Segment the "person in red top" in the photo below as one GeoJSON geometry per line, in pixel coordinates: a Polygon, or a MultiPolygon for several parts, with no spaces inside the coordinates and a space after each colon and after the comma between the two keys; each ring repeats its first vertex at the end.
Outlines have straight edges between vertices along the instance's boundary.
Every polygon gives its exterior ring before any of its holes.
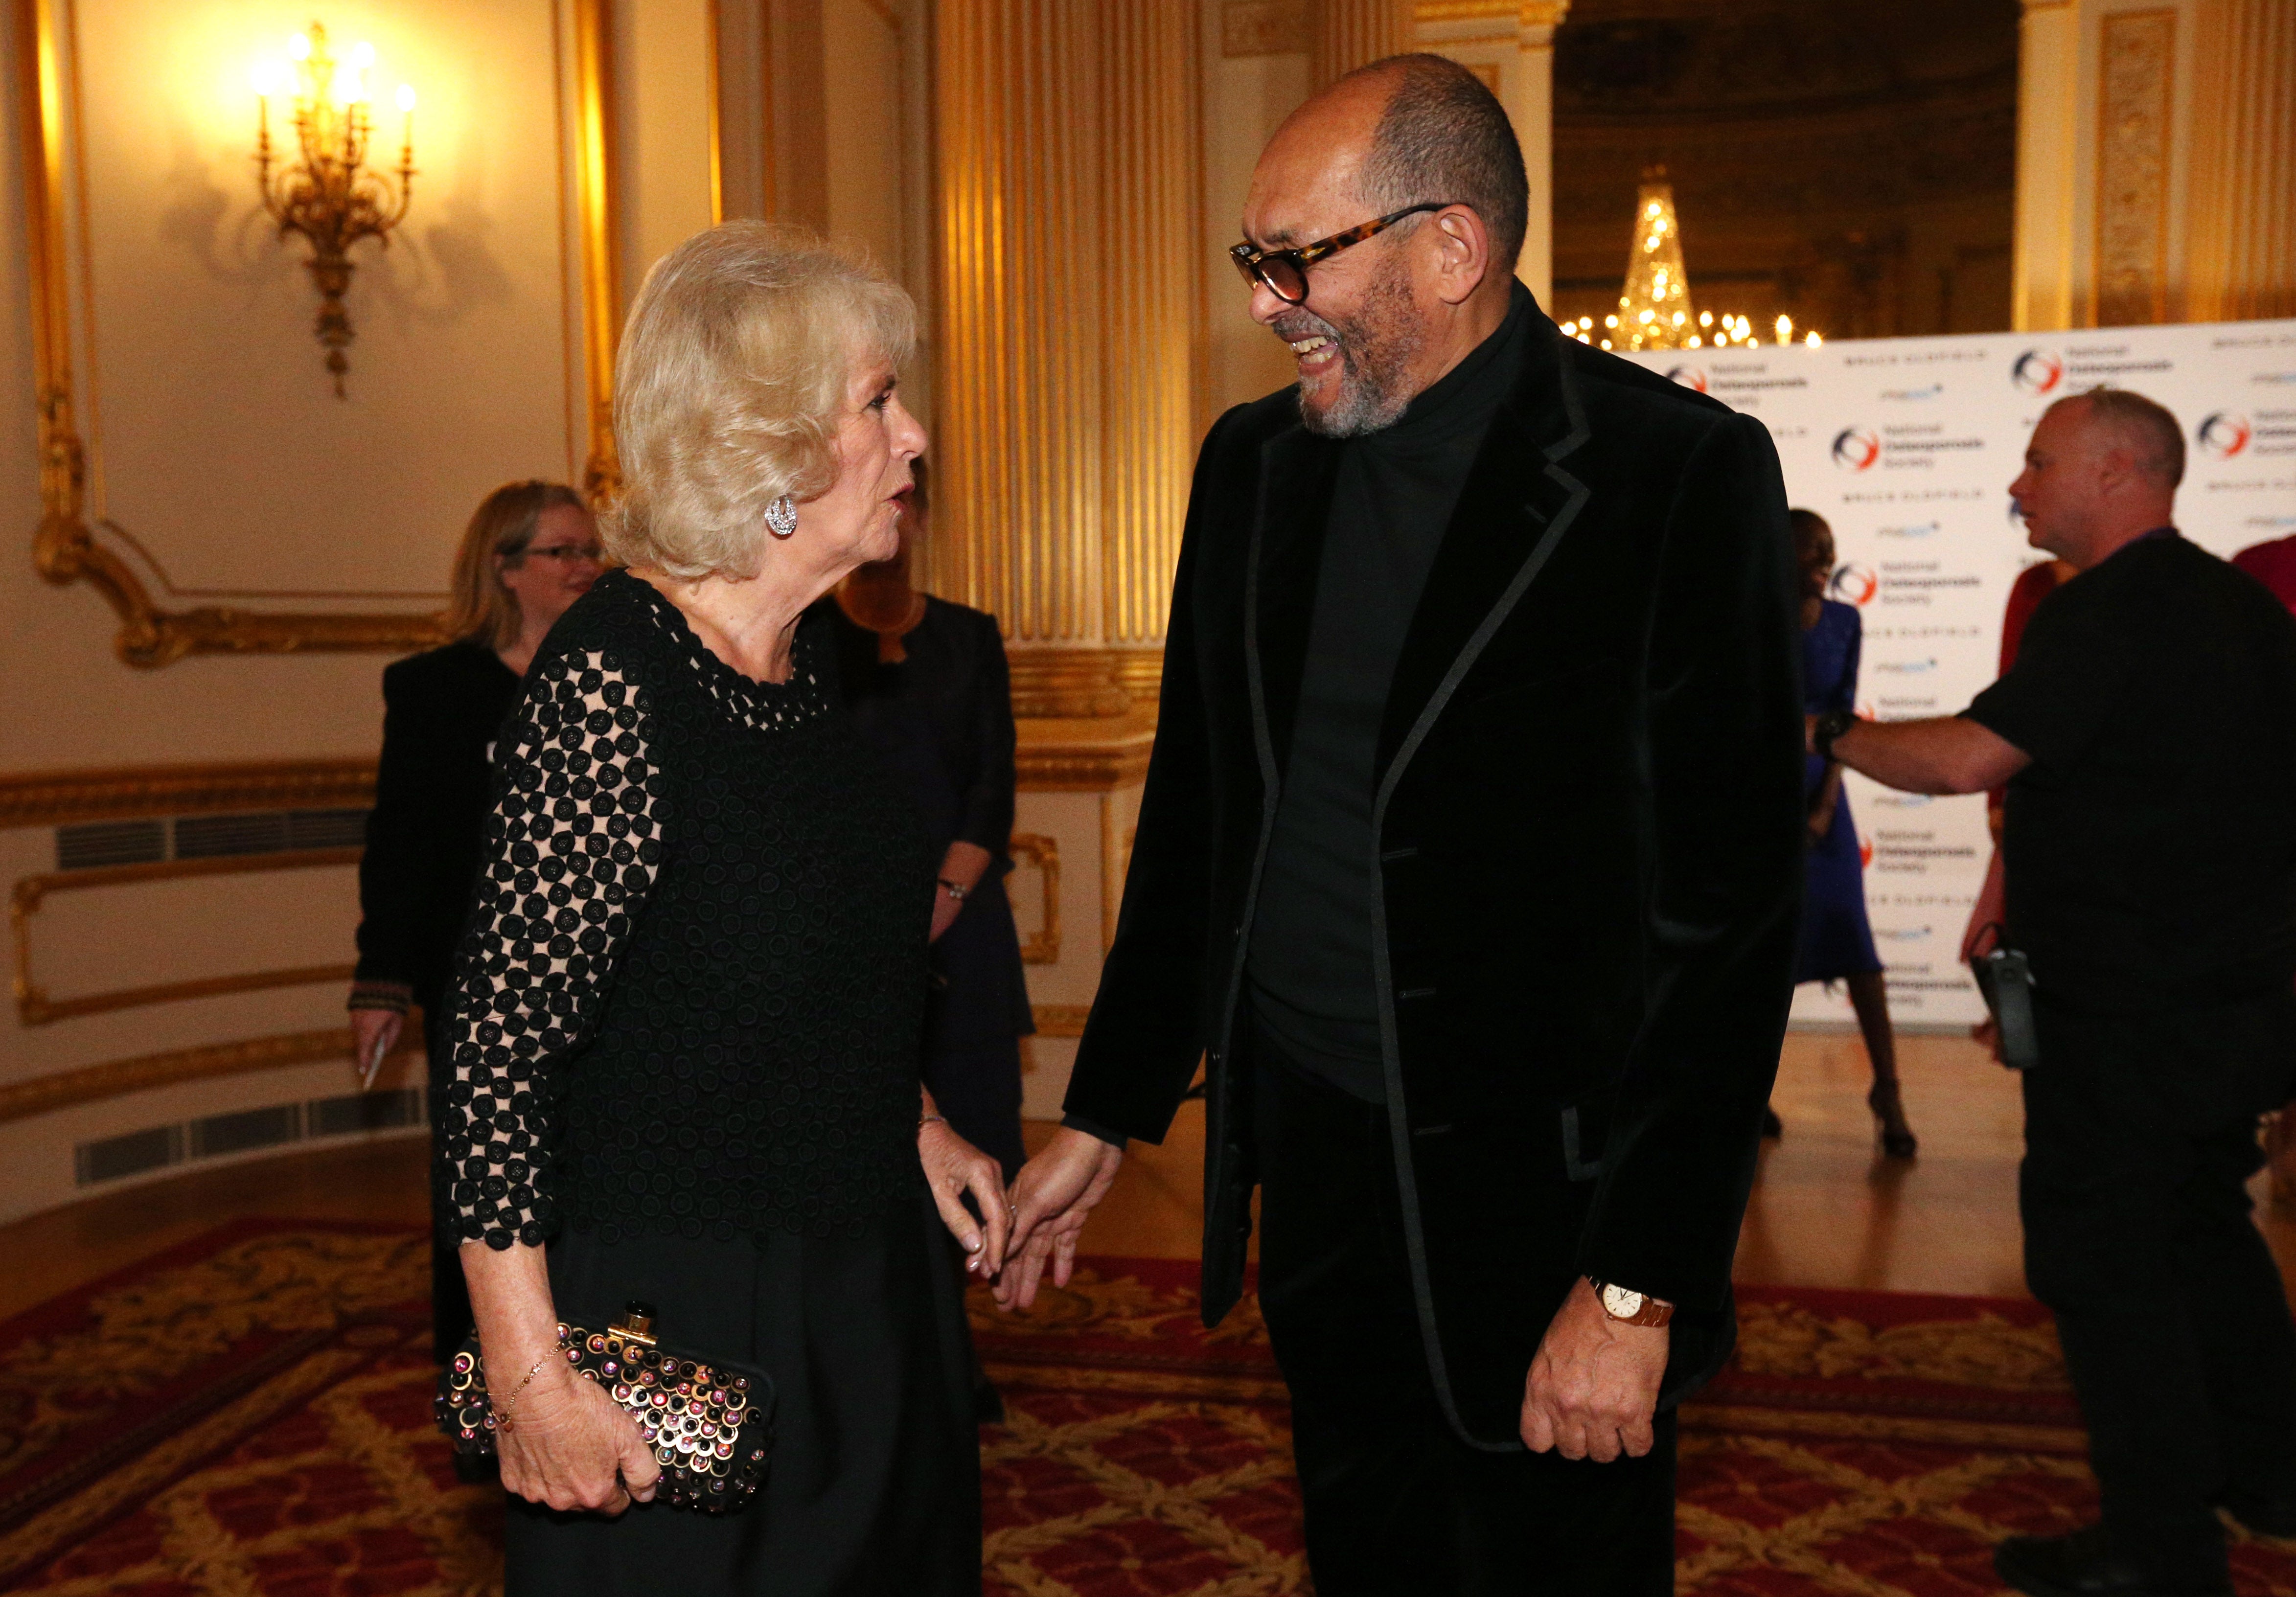
{"type": "Polygon", "coordinates": [[[2296,535],[2251,546],[2232,557],[2234,566],[2261,581],[2292,612],[2296,612],[2296,535]]]}

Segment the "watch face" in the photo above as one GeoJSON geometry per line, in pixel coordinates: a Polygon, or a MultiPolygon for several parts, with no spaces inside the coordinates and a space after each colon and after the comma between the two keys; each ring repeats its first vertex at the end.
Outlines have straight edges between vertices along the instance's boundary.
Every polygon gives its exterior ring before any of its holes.
{"type": "Polygon", "coordinates": [[[1645,1295],[1610,1283],[1602,1289],[1602,1300],[1604,1310],[1615,1319],[1630,1319],[1641,1312],[1645,1305],[1645,1295]]]}

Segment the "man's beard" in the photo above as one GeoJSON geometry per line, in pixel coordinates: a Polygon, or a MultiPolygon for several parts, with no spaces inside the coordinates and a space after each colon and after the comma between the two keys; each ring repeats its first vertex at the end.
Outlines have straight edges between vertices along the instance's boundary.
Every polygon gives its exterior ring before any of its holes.
{"type": "Polygon", "coordinates": [[[1272,330],[1289,343],[1320,334],[1332,340],[1339,351],[1339,370],[1324,381],[1339,384],[1332,403],[1319,412],[1312,408],[1304,385],[1299,401],[1302,422],[1313,432],[1331,438],[1349,438],[1376,432],[1397,422],[1416,395],[1406,389],[1409,366],[1423,343],[1423,333],[1414,315],[1407,283],[1399,272],[1374,283],[1347,322],[1334,324],[1300,307],[1274,321],[1272,330]]]}

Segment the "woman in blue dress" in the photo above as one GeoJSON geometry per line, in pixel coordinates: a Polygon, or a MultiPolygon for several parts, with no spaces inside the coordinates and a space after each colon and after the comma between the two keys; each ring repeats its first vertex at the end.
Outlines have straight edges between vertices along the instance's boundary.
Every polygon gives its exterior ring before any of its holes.
{"type": "MultiPolygon", "coordinates": [[[[1882,963],[1877,956],[1866,913],[1860,846],[1842,786],[1842,766],[1814,754],[1806,757],[1805,798],[1809,839],[1796,981],[1845,981],[1874,1073],[1868,1098],[1883,1150],[1893,1158],[1911,1158],[1918,1143],[1906,1119],[1897,1073],[1882,963]]],[[[1860,613],[1854,606],[1824,597],[1834,568],[1835,546],[1828,524],[1813,512],[1797,509],[1790,513],[1801,581],[1802,651],[1806,714],[1854,709],[1861,638],[1860,613]]]]}

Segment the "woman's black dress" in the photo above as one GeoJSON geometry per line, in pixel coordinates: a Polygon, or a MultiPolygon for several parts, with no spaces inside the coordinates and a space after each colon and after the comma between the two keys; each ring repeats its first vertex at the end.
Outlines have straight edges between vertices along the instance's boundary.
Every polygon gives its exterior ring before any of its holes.
{"type": "Polygon", "coordinates": [[[612,1520],[512,1505],[508,1593],[975,1593],[980,1583],[980,1486],[960,1292],[916,1155],[917,1052],[934,861],[908,805],[859,744],[835,688],[833,648],[818,618],[801,625],[788,685],[751,683],[709,653],[675,608],[639,578],[610,572],[554,627],[501,750],[487,867],[453,994],[455,1077],[440,1171],[464,1237],[498,1248],[545,1244],[560,1317],[598,1323],[634,1297],[653,1303],[666,1347],[765,1368],[778,1384],[775,1449],[767,1486],[750,1509],[723,1517],[648,1504],[612,1520]]]}
{"type": "MultiPolygon", "coordinates": [[[[504,722],[517,702],[521,679],[485,643],[471,638],[409,657],[387,667],[382,675],[385,717],[376,794],[359,871],[361,913],[353,994],[354,1006],[420,1006],[424,1018],[430,1103],[434,1116],[446,1102],[451,1081],[442,999],[474,885],[482,868],[490,795],[490,758],[504,722]]],[[[434,1343],[443,1362],[472,1331],[471,1311],[458,1257],[442,1210],[440,1241],[433,1250],[432,1289],[434,1343]]]]}
{"type": "Polygon", "coordinates": [[[905,659],[882,660],[878,634],[852,622],[832,599],[820,606],[838,636],[840,683],[863,738],[912,799],[938,861],[954,841],[970,842],[986,850],[994,861],[930,953],[932,971],[923,1037],[923,1077],[955,1133],[1000,1161],[1009,1183],[1023,1163],[1020,1037],[1034,1031],[1020,942],[1004,883],[1014,815],[1016,739],[1006,658],[995,618],[971,608],[928,597],[922,618],[899,639],[905,659]]]}

